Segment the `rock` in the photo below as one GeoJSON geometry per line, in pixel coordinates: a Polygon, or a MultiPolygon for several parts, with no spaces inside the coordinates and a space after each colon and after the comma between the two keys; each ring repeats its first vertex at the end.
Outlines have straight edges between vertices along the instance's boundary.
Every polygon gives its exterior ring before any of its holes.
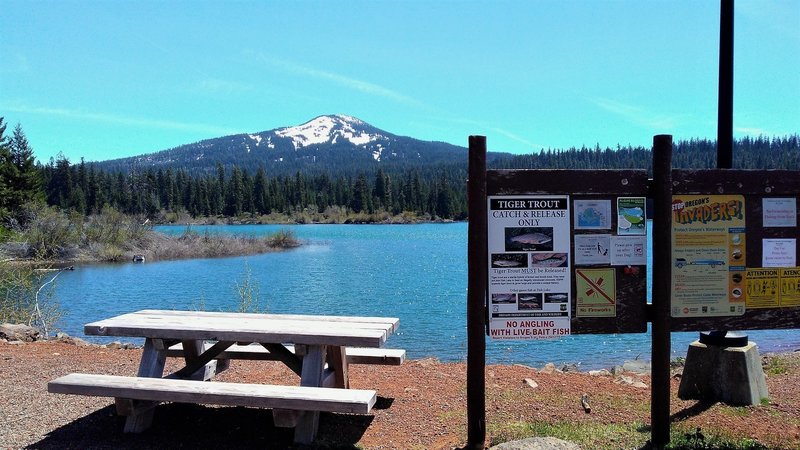
{"type": "Polygon", "coordinates": [[[4,323],[0,325],[0,338],[9,341],[34,342],[40,339],[40,333],[38,329],[22,324],[16,324],[4,323]]]}
{"type": "Polygon", "coordinates": [[[611,372],[605,369],[600,369],[602,370],[592,370],[587,373],[591,376],[611,376],[611,372]]]}
{"type": "Polygon", "coordinates": [[[617,376],[623,374],[624,370],[622,366],[616,365],[618,366],[614,366],[610,371],[610,372],[613,376],[617,376]]]}
{"type": "Polygon", "coordinates": [[[490,448],[490,450],[582,450],[577,444],[552,437],[535,437],[516,441],[512,441],[496,445],[490,448]]]}
{"type": "Polygon", "coordinates": [[[529,378],[525,378],[524,381],[526,384],[532,388],[536,388],[538,387],[538,383],[536,383],[533,379],[529,378]]]}
{"type": "Polygon", "coordinates": [[[513,366],[518,367],[524,368],[533,371],[535,374],[538,370],[536,368],[528,366],[523,364],[520,364],[516,363],[518,364],[513,364],[513,366]]]}
{"type": "Polygon", "coordinates": [[[114,350],[118,350],[123,348],[123,344],[117,340],[106,345],[106,348],[114,350]]]}
{"type": "Polygon", "coordinates": [[[558,372],[560,372],[555,366],[553,363],[547,363],[539,372],[543,374],[552,374],[558,372]]]}
{"type": "Polygon", "coordinates": [[[627,385],[638,388],[647,388],[648,386],[640,380],[634,378],[629,376],[622,375],[617,377],[614,382],[618,384],[622,384],[627,385]]]}
{"type": "Polygon", "coordinates": [[[590,406],[588,394],[584,393],[581,397],[580,401],[581,405],[585,412],[586,414],[591,413],[591,406],[590,406]]]}
{"type": "Polygon", "coordinates": [[[574,364],[565,364],[559,369],[563,372],[578,372],[578,365],[573,363],[574,364]]]}
{"type": "Polygon", "coordinates": [[[626,371],[627,371],[639,374],[645,374],[650,373],[651,369],[651,365],[649,361],[639,360],[635,360],[631,361],[625,361],[622,367],[626,371]]]}

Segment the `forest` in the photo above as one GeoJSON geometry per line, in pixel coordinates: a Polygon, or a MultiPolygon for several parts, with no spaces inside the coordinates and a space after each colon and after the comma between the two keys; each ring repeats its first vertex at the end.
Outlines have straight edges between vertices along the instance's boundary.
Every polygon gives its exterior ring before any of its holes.
{"type": "MultiPolygon", "coordinates": [[[[218,162],[215,174],[192,174],[185,168],[164,168],[142,167],[127,172],[99,170],[93,163],[72,163],[62,155],[44,164],[36,162],[30,145],[20,125],[16,126],[10,136],[5,136],[6,126],[0,117],[0,217],[13,217],[13,212],[25,203],[40,200],[52,206],[86,215],[97,213],[107,206],[127,214],[144,215],[155,220],[163,219],[166,213],[179,213],[193,217],[255,217],[273,214],[291,215],[303,211],[320,213],[333,208],[347,214],[404,214],[423,220],[461,220],[467,217],[466,194],[467,162],[466,151],[463,159],[427,167],[365,171],[356,175],[334,171],[310,174],[299,172],[268,176],[262,167],[252,173],[235,165],[227,169],[218,162]]],[[[595,148],[550,149],[526,155],[505,155],[490,159],[490,168],[541,169],[592,169],[651,168],[651,149],[642,147],[595,148]]],[[[744,137],[734,141],[734,169],[800,169],[800,139],[797,134],[783,137],[744,137]]],[[[673,151],[673,166],[683,168],[713,168],[716,160],[716,142],[704,139],[676,140],[673,151]]]]}

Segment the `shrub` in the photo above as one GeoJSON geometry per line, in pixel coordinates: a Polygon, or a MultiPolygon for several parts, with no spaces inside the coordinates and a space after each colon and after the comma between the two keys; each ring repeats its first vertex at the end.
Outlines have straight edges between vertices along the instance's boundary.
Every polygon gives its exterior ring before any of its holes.
{"type": "Polygon", "coordinates": [[[21,266],[14,266],[6,262],[0,261],[0,323],[20,323],[39,328],[48,336],[50,331],[62,316],[63,312],[57,302],[53,299],[54,289],[54,281],[61,271],[49,272],[45,277],[39,277],[32,268],[21,266]]]}

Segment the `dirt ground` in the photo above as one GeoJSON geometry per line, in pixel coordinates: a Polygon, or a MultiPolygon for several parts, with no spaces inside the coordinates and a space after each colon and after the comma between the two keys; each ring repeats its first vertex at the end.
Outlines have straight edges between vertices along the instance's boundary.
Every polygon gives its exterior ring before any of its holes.
{"type": "MultiPolygon", "coordinates": [[[[241,448],[292,448],[292,430],[274,428],[269,410],[177,404],[159,405],[153,427],[141,435],[122,434],[123,419],[115,414],[113,399],[47,394],[47,381],[72,372],[134,375],[142,351],[75,345],[53,341],[18,344],[0,342],[0,448],[84,449],[241,448]]],[[[631,432],[642,442],[649,436],[650,389],[616,382],[616,377],[573,372],[547,374],[526,366],[489,366],[486,370],[487,445],[532,435],[537,430],[575,428],[577,424],[597,426],[597,438],[581,443],[583,448],[641,448],[630,443],[631,432]],[[586,393],[592,412],[586,413],[579,399],[586,393]],[[535,388],[524,380],[533,380],[535,388]]],[[[426,359],[395,366],[350,366],[351,387],[377,390],[379,399],[371,415],[322,414],[316,447],[329,448],[406,449],[453,449],[466,444],[466,365],[426,359]]],[[[767,367],[770,404],[736,408],[676,399],[679,375],[672,377],[672,428],[722,434],[733,439],[751,438],[769,448],[800,449],[800,353],[778,355],[767,367]]],[[[295,384],[298,377],[278,363],[235,361],[218,379],[233,382],[295,384]]],[[[625,374],[649,386],[649,376],[625,374]]]]}

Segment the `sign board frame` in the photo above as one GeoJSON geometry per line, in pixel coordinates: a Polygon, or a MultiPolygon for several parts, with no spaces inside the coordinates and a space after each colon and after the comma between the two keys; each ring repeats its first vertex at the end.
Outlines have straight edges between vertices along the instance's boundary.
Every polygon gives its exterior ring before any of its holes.
{"type": "MultiPolygon", "coordinates": [[[[625,264],[597,263],[575,264],[575,236],[616,236],[620,225],[617,212],[619,198],[646,198],[648,193],[648,176],[646,170],[568,170],[548,169],[524,170],[486,170],[486,196],[568,196],[571,210],[575,202],[598,202],[611,201],[611,216],[607,225],[589,226],[576,229],[576,220],[569,220],[571,297],[569,304],[571,316],[571,334],[643,333],[647,331],[646,264],[625,264]],[[615,308],[613,317],[598,315],[577,314],[575,269],[604,269],[613,270],[615,275],[615,308]]],[[[486,319],[487,335],[490,310],[489,299],[487,294],[486,319]]],[[[626,233],[625,238],[631,237],[626,233]]]]}
{"type": "MultiPolygon", "coordinates": [[[[781,199],[794,198],[796,202],[800,202],[800,171],[780,170],[706,169],[702,170],[672,169],[672,195],[742,195],[745,201],[745,261],[748,269],[762,268],[764,240],[785,239],[800,240],[800,229],[796,226],[770,226],[770,218],[765,227],[763,209],[764,199],[781,199]]],[[[777,329],[789,329],[800,328],[800,305],[786,307],[770,307],[746,308],[744,314],[735,316],[707,317],[671,317],[671,331],[740,330],[777,329]]],[[[797,246],[794,247],[794,261],[800,261],[797,246]]]]}

